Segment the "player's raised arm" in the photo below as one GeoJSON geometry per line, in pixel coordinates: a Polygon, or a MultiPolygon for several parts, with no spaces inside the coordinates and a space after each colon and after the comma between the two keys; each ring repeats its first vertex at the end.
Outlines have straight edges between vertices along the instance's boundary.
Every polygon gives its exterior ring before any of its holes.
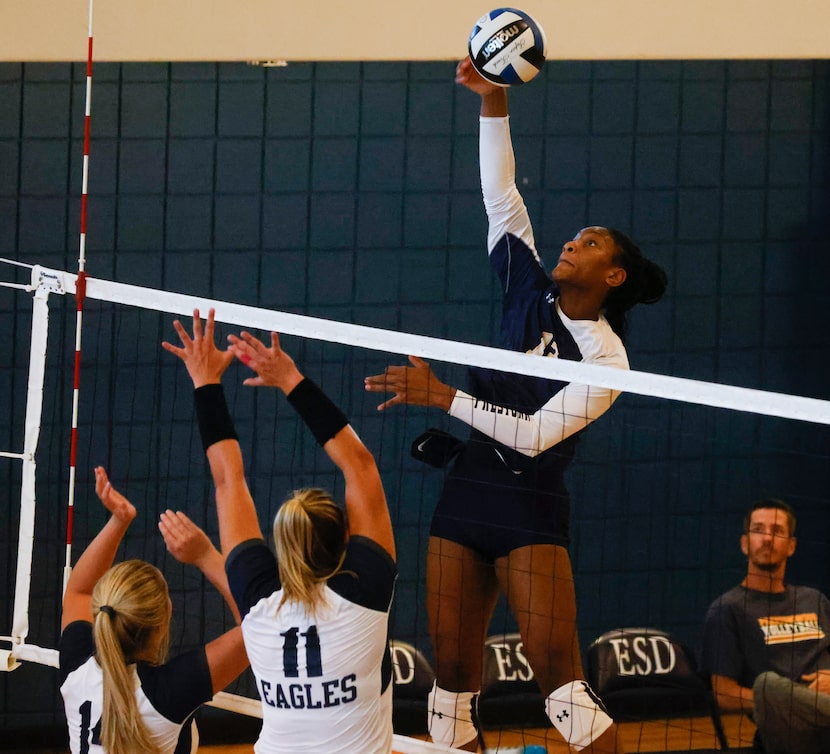
{"type": "Polygon", "coordinates": [[[214,343],[214,310],[211,309],[203,329],[198,308],[194,311],[192,338],[178,320],[173,324],[182,342],[180,347],[167,342],[162,344],[165,349],[177,356],[183,361],[194,384],[194,397],[202,442],[208,458],[215,486],[222,552],[226,555],[240,542],[262,536],[253,500],[245,479],[242,455],[221,384],[222,375],[233,360],[233,354],[228,350],[219,350],[214,343]]]}
{"type": "Polygon", "coordinates": [[[317,385],[302,374],[290,356],[281,348],[278,333],[272,333],[269,347],[248,332],[242,332],[239,337],[229,336],[232,352],[257,375],[244,381],[248,385],[277,387],[283,391],[291,404],[310,429],[315,438],[344,475],[346,484],[345,500],[349,523],[349,533],[366,536],[375,541],[394,557],[395,549],[391,521],[381,480],[374,458],[351,427],[345,415],[317,385]]]}
{"type": "Polygon", "coordinates": [[[168,551],[178,562],[196,566],[221,595],[228,605],[238,625],[241,621],[238,608],[231,594],[224,565],[226,559],[215,547],[203,529],[196,524],[183,512],[168,510],[161,513],[158,525],[168,551]]]}
{"type": "Polygon", "coordinates": [[[119,546],[129,526],[136,516],[136,509],[125,496],[115,490],[110,482],[105,469],[99,466],[95,470],[95,491],[101,502],[110,513],[111,517],[83,553],[73,569],[64,594],[61,625],[61,631],[74,621],[80,620],[93,621],[92,608],[92,592],[99,579],[113,564],[119,546]]]}

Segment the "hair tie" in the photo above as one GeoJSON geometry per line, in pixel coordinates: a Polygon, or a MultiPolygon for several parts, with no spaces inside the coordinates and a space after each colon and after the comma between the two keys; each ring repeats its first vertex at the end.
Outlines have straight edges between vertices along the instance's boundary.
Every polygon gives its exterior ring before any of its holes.
{"type": "Polygon", "coordinates": [[[99,607],[99,611],[107,614],[111,618],[116,618],[116,612],[114,608],[108,605],[103,605],[99,607]]]}

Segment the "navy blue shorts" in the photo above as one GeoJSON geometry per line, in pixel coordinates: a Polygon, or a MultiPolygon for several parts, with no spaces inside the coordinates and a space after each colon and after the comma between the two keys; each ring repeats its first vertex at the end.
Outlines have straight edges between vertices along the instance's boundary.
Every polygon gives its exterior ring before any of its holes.
{"type": "Polygon", "coordinates": [[[458,457],[446,479],[433,517],[430,532],[431,536],[443,538],[472,549],[491,562],[521,547],[536,544],[568,546],[570,509],[568,495],[562,474],[570,459],[552,468],[527,462],[525,470],[517,471],[494,446],[468,444],[458,457]]]}

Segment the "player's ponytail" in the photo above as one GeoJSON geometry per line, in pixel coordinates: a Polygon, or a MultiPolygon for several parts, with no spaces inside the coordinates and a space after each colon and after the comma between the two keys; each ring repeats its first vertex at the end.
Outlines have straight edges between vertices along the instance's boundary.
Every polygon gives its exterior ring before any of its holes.
{"type": "Polygon", "coordinates": [[[129,665],[140,660],[160,665],[166,655],[169,636],[170,607],[167,585],[160,571],[144,561],[129,560],[112,567],[96,584],[92,597],[96,658],[103,674],[103,707],[100,743],[108,754],[158,754],[158,749],[140,715],[135,696],[134,670],[129,665]]]}
{"type": "Polygon", "coordinates": [[[626,235],[617,229],[607,229],[619,249],[614,262],[626,270],[626,279],[622,284],[610,290],[603,304],[606,318],[614,331],[624,340],[627,326],[626,313],[635,305],[639,303],[650,304],[655,303],[661,299],[667,287],[667,275],[661,267],[644,256],[640,248],[626,235]]]}
{"type": "Polygon", "coordinates": [[[311,488],[296,491],[280,508],[276,516],[273,529],[280,580],[284,592],[280,606],[289,600],[304,603],[314,614],[321,597],[320,586],[341,568],[345,555],[346,527],[345,513],[324,489],[311,488]]]}

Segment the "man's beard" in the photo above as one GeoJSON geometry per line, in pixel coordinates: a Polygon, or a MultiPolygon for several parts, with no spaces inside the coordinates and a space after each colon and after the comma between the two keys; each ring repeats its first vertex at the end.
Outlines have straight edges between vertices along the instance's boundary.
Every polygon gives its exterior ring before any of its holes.
{"type": "Polygon", "coordinates": [[[779,566],[779,564],[768,561],[766,562],[759,562],[758,560],[754,560],[753,563],[755,567],[762,571],[768,572],[772,572],[776,570],[779,566]]]}

